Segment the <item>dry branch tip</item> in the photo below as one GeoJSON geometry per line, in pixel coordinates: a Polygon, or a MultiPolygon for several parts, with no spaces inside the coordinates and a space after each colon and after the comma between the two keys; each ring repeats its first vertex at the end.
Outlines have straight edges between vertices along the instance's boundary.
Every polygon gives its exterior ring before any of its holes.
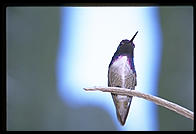
{"type": "Polygon", "coordinates": [[[134,90],[126,89],[127,88],[111,87],[98,87],[96,86],[92,88],[83,88],[84,90],[89,91],[94,91],[98,90],[104,92],[111,92],[117,94],[132,96],[139,97],[139,98],[143,98],[143,99],[151,101],[158,105],[162,106],[177,113],[182,115],[193,120],[194,120],[194,113],[191,111],[179,105],[164,99],[159,97],[148,94],[142,93],[138,91],[134,90]]]}

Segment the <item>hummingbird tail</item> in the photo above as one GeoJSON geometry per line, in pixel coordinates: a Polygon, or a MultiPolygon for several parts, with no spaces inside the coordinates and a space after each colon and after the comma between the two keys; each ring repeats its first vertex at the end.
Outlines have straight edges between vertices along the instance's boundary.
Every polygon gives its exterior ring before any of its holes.
{"type": "Polygon", "coordinates": [[[116,108],[116,112],[119,122],[120,120],[121,125],[124,125],[126,121],[127,116],[129,112],[130,105],[132,100],[132,97],[120,95],[112,94],[112,97],[116,108]]]}

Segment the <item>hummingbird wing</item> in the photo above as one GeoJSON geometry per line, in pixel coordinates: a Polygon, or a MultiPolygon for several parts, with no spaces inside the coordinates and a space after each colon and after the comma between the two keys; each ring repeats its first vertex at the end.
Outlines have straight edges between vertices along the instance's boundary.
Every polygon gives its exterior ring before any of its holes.
{"type": "MultiPolygon", "coordinates": [[[[108,86],[115,87],[120,87],[127,88],[131,90],[134,90],[136,85],[136,75],[135,71],[132,70],[130,65],[128,61],[126,56],[121,58],[120,58],[115,61],[109,68],[108,73],[108,86]]],[[[116,112],[118,119],[122,125],[124,125],[127,117],[132,99],[133,98],[129,96],[119,95],[118,95],[111,93],[114,103],[115,104],[116,112]]]]}

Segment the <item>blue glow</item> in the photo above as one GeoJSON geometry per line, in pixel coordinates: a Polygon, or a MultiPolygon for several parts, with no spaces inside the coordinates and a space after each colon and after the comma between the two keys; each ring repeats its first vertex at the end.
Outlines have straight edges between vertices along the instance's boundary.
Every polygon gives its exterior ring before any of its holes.
{"type": "Polygon", "coordinates": [[[99,107],[102,107],[108,111],[111,115],[111,117],[119,130],[158,130],[156,106],[151,102],[137,98],[133,98],[128,117],[125,126],[121,126],[117,118],[115,109],[111,95],[109,93],[95,92],[87,92],[83,90],[84,87],[103,86],[107,86],[107,81],[108,66],[114,53],[122,39],[131,39],[135,32],[139,31],[134,41],[135,46],[134,55],[135,68],[137,73],[137,83],[136,90],[155,95],[157,94],[157,84],[159,72],[159,67],[161,56],[161,45],[162,47],[161,30],[159,24],[158,11],[157,7],[64,7],[62,10],[61,33],[58,57],[57,62],[57,76],[58,92],[65,103],[73,107],[79,107],[85,105],[95,105],[99,107]]]}

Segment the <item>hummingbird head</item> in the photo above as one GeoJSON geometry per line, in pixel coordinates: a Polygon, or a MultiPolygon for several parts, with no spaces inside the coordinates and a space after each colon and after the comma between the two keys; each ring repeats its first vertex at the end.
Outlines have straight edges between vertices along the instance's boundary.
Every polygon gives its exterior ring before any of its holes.
{"type": "Polygon", "coordinates": [[[127,40],[127,39],[121,41],[115,53],[114,52],[114,56],[113,56],[111,61],[109,65],[110,68],[111,64],[115,62],[118,57],[122,55],[126,55],[129,59],[132,64],[131,64],[133,67],[133,60],[131,60],[133,57],[133,51],[135,47],[135,46],[133,42],[134,39],[138,32],[139,31],[137,31],[134,36],[133,36],[131,40],[127,40]]]}
{"type": "Polygon", "coordinates": [[[134,39],[138,32],[139,31],[137,31],[134,36],[133,36],[131,40],[127,40],[127,39],[121,41],[117,49],[117,52],[120,54],[129,54],[133,55],[133,51],[135,47],[135,44],[133,42],[134,39]]]}

